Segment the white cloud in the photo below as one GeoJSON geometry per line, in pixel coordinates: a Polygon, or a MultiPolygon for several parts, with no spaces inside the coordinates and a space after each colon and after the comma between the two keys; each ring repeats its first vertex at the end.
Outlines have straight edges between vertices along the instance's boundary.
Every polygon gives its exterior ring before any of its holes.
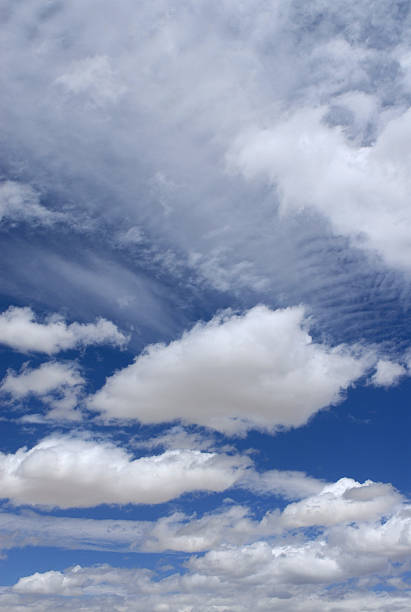
{"type": "Polygon", "coordinates": [[[9,395],[16,404],[30,396],[38,397],[49,409],[45,415],[29,413],[20,418],[23,422],[38,423],[49,421],[79,421],[82,417],[78,405],[83,392],[84,379],[81,375],[77,364],[71,362],[61,363],[53,361],[41,364],[38,368],[32,369],[25,366],[18,375],[10,369],[0,385],[0,391],[9,395]]]}
{"type": "MultiPolygon", "coordinates": [[[[375,612],[404,611],[409,608],[410,600],[408,592],[374,593],[351,590],[344,593],[322,590],[314,585],[279,587],[267,575],[265,585],[245,580],[234,580],[229,577],[206,576],[198,574],[186,577],[182,577],[175,574],[164,580],[155,580],[152,573],[136,569],[124,569],[108,566],[84,567],[76,565],[63,571],[38,572],[20,579],[12,589],[5,589],[0,596],[0,610],[21,610],[25,602],[30,601],[31,609],[36,611],[73,610],[73,603],[84,604],[81,596],[87,595],[87,610],[97,612],[119,609],[129,612],[145,612],[149,610],[156,612],[213,612],[229,610],[233,612],[247,612],[251,609],[261,612],[335,612],[356,612],[361,609],[375,612]]],[[[258,557],[258,551],[249,551],[249,556],[258,557]]],[[[314,563],[318,567],[322,561],[317,558],[314,563]]]]}
{"type": "Polygon", "coordinates": [[[7,180],[0,183],[0,221],[4,219],[12,221],[27,221],[49,225],[59,220],[61,221],[65,219],[65,215],[60,212],[50,210],[40,204],[39,195],[30,185],[25,184],[14,181],[7,180]]]}
{"type": "Polygon", "coordinates": [[[224,506],[216,511],[205,514],[199,517],[178,512],[160,518],[154,521],[86,519],[38,515],[33,512],[21,514],[0,513],[1,548],[4,550],[16,547],[33,546],[49,546],[68,549],[109,551],[118,552],[153,552],[176,551],[189,553],[207,551],[211,548],[252,542],[260,537],[281,533],[279,513],[272,513],[266,518],[260,521],[253,518],[250,508],[243,506],[224,506]]]}
{"type": "Polygon", "coordinates": [[[253,503],[249,507],[226,503],[216,510],[199,516],[176,512],[153,521],[115,520],[99,520],[39,515],[33,512],[20,514],[0,513],[0,531],[3,550],[30,545],[59,547],[69,549],[108,550],[120,552],[159,552],[171,550],[189,553],[223,549],[262,542],[274,543],[275,549],[291,545],[296,555],[300,547],[304,553],[307,546],[321,544],[322,550],[334,554],[334,549],[339,548],[340,557],[365,554],[400,560],[411,551],[411,520],[410,509],[389,484],[368,482],[362,485],[346,478],[324,488],[322,492],[296,504],[289,504],[282,513],[277,509],[267,511],[260,519],[253,515],[253,503]],[[319,527],[317,539],[304,531],[308,527],[319,527]]]}
{"type": "Polygon", "coordinates": [[[81,570],[81,566],[75,566],[71,571],[69,575],[64,575],[60,572],[56,571],[51,571],[43,573],[39,573],[20,579],[14,588],[17,592],[24,593],[48,594],[71,595],[80,595],[81,591],[80,589],[86,580],[81,580],[81,575],[77,578],[75,574],[81,570]]]}
{"type": "Polygon", "coordinates": [[[160,519],[153,525],[144,542],[143,550],[156,552],[164,550],[170,550],[183,551],[191,553],[209,550],[211,548],[229,544],[236,544],[253,540],[258,533],[264,532],[262,525],[250,517],[250,511],[245,507],[233,506],[225,510],[204,515],[200,518],[183,516],[178,514],[160,519]]]}
{"type": "Polygon", "coordinates": [[[70,362],[61,363],[57,362],[47,362],[34,369],[24,366],[19,374],[9,370],[0,387],[0,392],[7,393],[16,403],[28,397],[35,396],[41,399],[41,401],[52,409],[45,415],[26,414],[21,420],[28,422],[41,422],[45,420],[81,420],[81,414],[76,408],[83,391],[84,380],[79,371],[77,364],[70,362]]]}
{"type": "Polygon", "coordinates": [[[410,161],[408,137],[411,127],[411,110],[392,118],[381,132],[376,142],[371,146],[358,146],[346,138],[341,127],[328,127],[324,121],[325,107],[301,109],[284,117],[272,128],[250,130],[238,139],[228,156],[230,167],[239,169],[247,178],[265,177],[277,188],[281,212],[286,213],[311,208],[317,210],[329,219],[335,232],[351,237],[356,246],[374,250],[381,254],[388,264],[404,270],[410,270],[411,244],[407,229],[411,221],[408,200],[411,184],[408,170],[410,161]]]}
{"type": "Polygon", "coordinates": [[[143,551],[145,540],[155,524],[149,521],[121,520],[76,518],[61,516],[50,516],[25,509],[22,513],[0,512],[1,549],[4,551],[13,548],[22,548],[26,546],[40,546],[53,547],[61,549],[94,550],[124,552],[143,551]]]}
{"type": "Polygon", "coordinates": [[[171,450],[158,455],[143,457],[133,460],[125,450],[107,443],[65,436],[50,436],[30,449],[22,448],[11,454],[0,453],[0,485],[2,497],[10,499],[14,504],[23,504],[57,506],[62,508],[94,506],[100,504],[125,504],[129,503],[148,504],[161,503],[191,491],[205,490],[210,491],[223,491],[233,485],[250,461],[244,458],[192,450],[171,450]]]}
{"type": "MultiPolygon", "coordinates": [[[[299,508],[300,519],[307,511],[308,519],[298,523],[302,527],[317,525],[310,517],[321,515],[325,529],[295,531],[296,520],[278,530],[281,519],[279,514],[269,513],[259,521],[250,517],[247,508],[234,506],[196,518],[177,513],[154,522],[112,521],[98,521],[41,516],[34,531],[32,543],[38,538],[52,545],[60,538],[70,548],[70,534],[73,532],[72,547],[83,541],[85,546],[126,551],[129,545],[135,550],[155,551],[170,550],[207,553],[200,556],[191,555],[185,564],[185,572],[173,571],[171,565],[167,570],[168,576],[162,579],[147,570],[121,570],[107,566],[88,568],[75,566],[63,572],[52,570],[21,578],[10,592],[38,596],[39,605],[46,605],[42,595],[71,597],[88,595],[88,605],[103,609],[112,604],[105,599],[111,594],[125,610],[207,611],[214,608],[245,612],[250,609],[311,612],[320,611],[369,609],[382,612],[407,609],[407,582],[402,583],[401,576],[408,568],[407,560],[411,549],[411,512],[390,485],[368,481],[362,484],[346,478],[324,488],[320,494],[312,497],[306,505],[292,504],[287,508],[299,508]],[[370,595],[369,587],[385,584],[388,591],[370,595]]],[[[24,546],[33,516],[0,515],[0,532],[5,543],[11,534],[15,542],[18,534],[24,546]]],[[[54,605],[64,606],[64,600],[53,600],[54,605]]],[[[0,599],[1,606],[7,593],[3,590],[0,599]]]]}
{"type": "Polygon", "coordinates": [[[350,525],[345,527],[337,526],[329,531],[329,541],[334,546],[338,546],[345,549],[348,554],[366,554],[400,561],[411,554],[411,508],[406,505],[392,515],[385,521],[367,522],[361,523],[354,526],[350,525]]]}
{"type": "MultiPolygon", "coordinates": [[[[189,515],[179,512],[162,517],[155,521],[103,520],[46,516],[32,512],[19,514],[0,512],[0,529],[1,545],[3,549],[32,545],[61,547],[75,549],[110,550],[117,551],[150,551],[158,552],[168,550],[191,552],[205,551],[215,547],[244,544],[265,536],[279,535],[286,529],[279,510],[268,511],[261,519],[254,518],[252,507],[229,504],[227,499],[220,509],[199,516],[195,514],[189,515]]],[[[259,494],[267,492],[288,498],[300,498],[323,488],[324,484],[301,473],[273,471],[258,473],[248,466],[246,478],[240,473],[233,486],[259,494]]]]}
{"type": "Polygon", "coordinates": [[[114,592],[119,591],[124,593],[127,580],[135,582],[140,588],[144,582],[144,572],[136,570],[119,570],[106,565],[93,568],[84,568],[79,565],[76,565],[65,572],[53,571],[41,573],[37,572],[31,576],[24,577],[18,581],[13,590],[20,593],[49,595],[54,594],[70,596],[80,595],[84,592],[88,592],[88,594],[99,593],[100,589],[95,589],[96,586],[100,586],[103,592],[114,592]],[[108,588],[103,588],[105,582],[108,588]]]}
{"type": "Polygon", "coordinates": [[[308,476],[303,472],[286,470],[269,470],[264,472],[248,471],[239,483],[241,485],[257,494],[266,494],[277,495],[287,499],[299,499],[311,496],[321,491],[325,485],[324,481],[308,476]]]}
{"type": "Polygon", "coordinates": [[[253,516],[251,507],[225,504],[220,508],[200,516],[176,512],[153,521],[93,519],[47,516],[30,511],[17,514],[0,512],[0,522],[1,548],[2,552],[12,548],[30,546],[45,546],[69,549],[123,552],[153,552],[176,551],[191,553],[209,550],[213,548],[245,544],[255,541],[262,537],[267,537],[281,534],[284,530],[279,511],[271,511],[260,520],[253,516]]]}
{"type": "Polygon", "coordinates": [[[284,525],[290,528],[297,527],[322,526],[370,520],[392,512],[402,501],[400,494],[390,485],[366,481],[363,485],[350,478],[342,478],[336,483],[327,485],[317,494],[287,506],[282,513],[282,520],[284,525]]]}
{"type": "Polygon", "coordinates": [[[275,520],[259,522],[253,519],[248,508],[240,506],[230,506],[198,517],[177,512],[154,521],[91,519],[47,516],[33,512],[26,512],[18,514],[0,512],[1,551],[17,547],[34,546],[45,546],[69,549],[111,551],[116,552],[163,552],[169,550],[184,552],[199,552],[208,550],[213,547],[228,544],[240,544],[255,540],[258,536],[275,532],[275,520]]]}
{"type": "Polygon", "coordinates": [[[252,427],[266,428],[270,430],[283,426],[290,427],[303,425],[315,412],[341,400],[341,391],[348,387],[367,370],[367,359],[356,355],[355,348],[340,346],[332,348],[324,344],[314,343],[305,329],[303,308],[297,307],[274,311],[259,305],[241,316],[225,314],[216,317],[206,324],[199,323],[178,340],[166,345],[151,345],[128,367],[109,378],[102,389],[90,400],[90,407],[101,412],[105,418],[139,419],[142,423],[153,423],[177,419],[213,428],[228,433],[238,433],[252,427]]]}
{"type": "Polygon", "coordinates": [[[78,370],[76,364],[70,363],[47,362],[34,369],[25,368],[18,374],[12,371],[8,371],[7,375],[4,379],[0,387],[0,391],[6,392],[18,400],[31,394],[39,396],[44,396],[63,387],[73,387],[83,384],[84,380],[78,370]]]}
{"type": "Polygon", "coordinates": [[[371,378],[372,384],[376,386],[383,386],[388,387],[397,384],[400,378],[405,375],[407,371],[404,366],[398,363],[385,359],[380,359],[376,365],[376,371],[371,378]]]}
{"type": "MultiPolygon", "coordinates": [[[[73,603],[85,606],[82,597],[87,596],[87,611],[98,612],[120,609],[125,612],[195,612],[217,612],[229,610],[233,612],[247,612],[251,609],[261,612],[355,612],[361,610],[376,612],[404,612],[409,609],[410,597],[408,592],[370,593],[360,589],[334,593],[312,585],[278,587],[266,576],[266,585],[214,576],[194,575],[185,578],[175,574],[164,580],[156,580],[151,572],[135,569],[124,569],[108,566],[84,567],[76,565],[63,571],[38,572],[20,579],[12,589],[4,589],[0,597],[0,610],[19,611],[28,601],[35,612],[50,612],[56,610],[73,610],[73,603]]],[[[315,565],[321,565],[318,558],[315,565]]]]}
{"type": "Polygon", "coordinates": [[[345,578],[343,571],[332,554],[327,554],[327,550],[321,542],[316,541],[302,544],[271,547],[268,543],[260,541],[246,546],[207,552],[203,557],[195,558],[190,561],[190,568],[206,575],[218,575],[236,580],[242,579],[252,584],[258,577],[259,582],[270,577],[274,580],[283,584],[292,583],[329,583],[345,578]]]}
{"type": "MultiPolygon", "coordinates": [[[[166,449],[185,449],[212,450],[217,447],[216,441],[212,435],[206,435],[202,432],[188,432],[183,426],[174,426],[164,432],[152,438],[144,437],[133,442],[136,447],[150,448],[163,447],[166,449]]],[[[229,450],[233,450],[232,446],[229,450]]]]}
{"type": "Polygon", "coordinates": [[[118,590],[124,594],[127,580],[135,581],[140,587],[144,582],[145,572],[133,570],[124,570],[119,572],[117,568],[112,568],[107,565],[100,566],[93,568],[83,568],[79,565],[75,565],[66,572],[52,571],[41,573],[38,572],[30,576],[20,579],[13,589],[17,592],[31,594],[42,594],[46,595],[55,594],[71,596],[81,595],[84,591],[88,591],[90,595],[94,592],[114,592],[118,590]],[[95,589],[95,587],[100,587],[100,589],[95,589]],[[103,586],[106,582],[106,588],[103,586]]]}
{"type": "Polygon", "coordinates": [[[33,351],[46,353],[50,355],[60,351],[95,344],[110,344],[121,347],[126,343],[127,339],[111,321],[101,318],[94,323],[82,324],[75,322],[68,325],[61,316],[55,314],[51,315],[42,322],[38,322],[35,314],[30,307],[11,307],[0,314],[0,344],[4,344],[20,352],[28,352],[33,351]]]}

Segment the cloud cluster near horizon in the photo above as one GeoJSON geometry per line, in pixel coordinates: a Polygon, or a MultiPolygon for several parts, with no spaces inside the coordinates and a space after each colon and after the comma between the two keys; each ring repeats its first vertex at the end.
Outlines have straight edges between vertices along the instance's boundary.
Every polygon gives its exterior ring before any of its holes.
{"type": "MultiPolygon", "coordinates": [[[[365,596],[360,586],[378,584],[379,574],[388,571],[388,580],[395,592],[390,599],[391,605],[401,596],[408,597],[402,577],[407,567],[406,559],[411,550],[409,506],[390,485],[368,481],[362,484],[348,478],[323,486],[317,493],[300,501],[302,522],[296,513],[296,504],[287,505],[283,512],[269,512],[261,519],[254,518],[250,508],[232,505],[223,510],[197,517],[174,514],[152,522],[112,521],[38,517],[0,514],[0,531],[8,545],[22,545],[34,527],[32,536],[52,546],[57,544],[71,547],[150,551],[172,550],[193,553],[205,551],[204,555],[192,554],[182,575],[168,568],[168,578],[138,570],[129,570],[105,566],[91,568],[76,566],[63,571],[40,572],[20,579],[9,592],[17,598],[31,595],[42,606],[53,597],[54,604],[64,609],[70,598],[88,596],[89,606],[98,606],[110,594],[117,597],[126,610],[137,608],[129,582],[135,580],[141,608],[176,611],[187,601],[204,611],[204,588],[207,583],[207,606],[218,600],[238,612],[248,610],[255,595],[250,593],[249,584],[258,584],[259,594],[257,609],[284,610],[284,604],[291,604],[290,610],[328,610],[338,602],[342,609],[353,610],[365,596]],[[358,587],[341,598],[333,586],[336,582],[341,585],[346,581],[358,587]],[[19,537],[10,529],[13,520],[21,529],[19,537]],[[311,526],[317,528],[314,536],[303,530],[311,526]],[[305,514],[304,508],[316,509],[305,514]],[[35,530],[40,523],[42,531],[35,530]]],[[[381,600],[376,596],[370,600],[376,609],[385,609],[381,600]]],[[[0,607],[7,598],[3,592],[0,607]]]]}

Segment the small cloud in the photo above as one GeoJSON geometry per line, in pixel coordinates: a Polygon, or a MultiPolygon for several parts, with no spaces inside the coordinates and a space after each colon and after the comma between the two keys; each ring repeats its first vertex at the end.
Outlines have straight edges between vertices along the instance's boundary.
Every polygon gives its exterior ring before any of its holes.
{"type": "Polygon", "coordinates": [[[121,347],[127,343],[127,337],[111,322],[103,318],[98,319],[95,323],[82,324],[75,322],[67,324],[62,317],[56,314],[49,316],[42,322],[38,322],[36,315],[29,307],[12,307],[0,314],[0,344],[4,344],[21,352],[43,352],[50,355],[61,351],[84,346],[100,344],[109,344],[121,347]]]}
{"type": "Polygon", "coordinates": [[[374,386],[381,387],[388,387],[396,385],[399,382],[400,378],[407,374],[405,367],[398,363],[383,359],[380,359],[377,363],[375,372],[371,378],[371,382],[374,386]]]}

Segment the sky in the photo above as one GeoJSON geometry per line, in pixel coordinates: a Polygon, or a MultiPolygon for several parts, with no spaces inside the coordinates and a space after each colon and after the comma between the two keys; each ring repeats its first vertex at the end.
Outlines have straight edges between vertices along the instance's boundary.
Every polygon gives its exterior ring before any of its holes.
{"type": "Polygon", "coordinates": [[[122,0],[0,0],[0,241],[0,611],[229,612],[403,612],[411,609],[411,406],[411,2],[407,0],[122,0]]]}

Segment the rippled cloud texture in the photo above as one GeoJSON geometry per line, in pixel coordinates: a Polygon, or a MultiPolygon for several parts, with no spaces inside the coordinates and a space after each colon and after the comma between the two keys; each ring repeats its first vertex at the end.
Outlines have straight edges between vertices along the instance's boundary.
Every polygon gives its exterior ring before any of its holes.
{"type": "Polygon", "coordinates": [[[0,307],[0,389],[2,432],[0,440],[0,609],[181,612],[316,611],[405,611],[411,608],[411,491],[408,477],[410,416],[411,320],[410,164],[411,160],[411,1],[323,0],[142,2],[3,0],[0,4],[2,35],[0,43],[0,229],[2,248],[0,307]]]}

